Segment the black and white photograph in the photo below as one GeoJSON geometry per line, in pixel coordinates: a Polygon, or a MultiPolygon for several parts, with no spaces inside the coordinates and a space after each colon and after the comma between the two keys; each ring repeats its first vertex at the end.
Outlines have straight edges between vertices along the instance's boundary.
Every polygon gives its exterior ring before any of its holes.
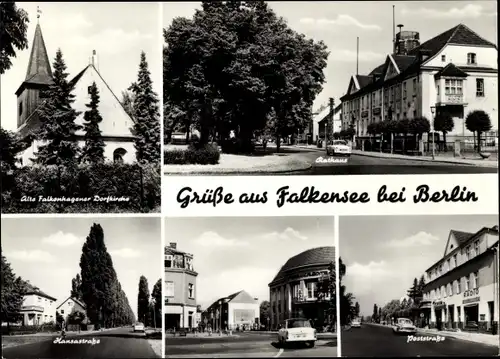
{"type": "Polygon", "coordinates": [[[497,4],[492,1],[456,2],[413,1],[395,2],[382,1],[310,2],[204,2],[163,3],[163,27],[164,175],[331,175],[496,173],[498,168],[498,125],[497,4]]]}
{"type": "Polygon", "coordinates": [[[162,325],[161,312],[162,290],[162,272],[160,218],[108,218],[4,218],[1,222],[2,247],[1,251],[2,303],[1,320],[2,358],[80,358],[160,358],[162,354],[162,325]]]}
{"type": "Polygon", "coordinates": [[[159,3],[124,3],[52,2],[29,3],[1,2],[0,7],[2,21],[1,104],[2,213],[101,213],[116,212],[139,213],[160,211],[161,158],[161,122],[160,118],[161,66],[162,59],[159,8],[159,3]]]}
{"type": "Polygon", "coordinates": [[[457,356],[491,357],[499,355],[500,339],[498,328],[500,310],[499,269],[499,244],[498,215],[469,215],[401,216],[347,216],[339,218],[339,268],[341,344],[342,356],[365,357],[428,357],[457,356]]]}
{"type": "Polygon", "coordinates": [[[336,257],[334,239],[334,217],[245,217],[165,218],[165,273],[164,302],[165,354],[167,358],[305,357],[337,357],[336,272],[336,257]]]}

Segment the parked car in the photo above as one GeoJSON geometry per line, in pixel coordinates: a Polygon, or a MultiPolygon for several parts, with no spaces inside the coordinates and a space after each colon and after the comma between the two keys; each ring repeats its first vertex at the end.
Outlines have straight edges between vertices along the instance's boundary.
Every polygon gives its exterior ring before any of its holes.
{"type": "Polygon", "coordinates": [[[393,332],[396,334],[415,334],[416,332],[416,328],[412,321],[410,319],[406,318],[398,318],[393,328],[393,332]]]}
{"type": "Polygon", "coordinates": [[[278,332],[278,342],[282,347],[291,342],[300,342],[308,344],[310,347],[314,347],[315,343],[317,339],[317,331],[313,327],[311,321],[307,319],[293,318],[284,321],[280,328],[278,332]]]}
{"type": "Polygon", "coordinates": [[[136,322],[133,326],[133,332],[144,332],[145,334],[145,328],[144,324],[140,322],[136,322]]]}
{"type": "Polygon", "coordinates": [[[327,145],[326,150],[327,155],[336,156],[336,155],[349,157],[351,154],[351,148],[347,142],[343,140],[335,140],[330,143],[327,145]]]}
{"type": "Polygon", "coordinates": [[[358,318],[356,318],[351,321],[351,327],[354,328],[361,328],[361,320],[358,318]]]}

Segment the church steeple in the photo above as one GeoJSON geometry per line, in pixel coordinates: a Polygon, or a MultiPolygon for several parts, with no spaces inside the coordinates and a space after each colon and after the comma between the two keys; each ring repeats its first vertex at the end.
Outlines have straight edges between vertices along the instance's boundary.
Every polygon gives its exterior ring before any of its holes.
{"type": "MultiPolygon", "coordinates": [[[[29,118],[36,115],[36,110],[40,102],[40,92],[49,86],[53,82],[52,71],[43,37],[41,28],[39,23],[37,23],[33,40],[31,47],[31,52],[25,79],[16,92],[18,107],[18,111],[17,122],[18,128],[25,124],[29,118]]],[[[37,9],[37,18],[41,12],[37,9]]]]}
{"type": "Polygon", "coordinates": [[[26,76],[25,81],[34,83],[45,84],[50,84],[52,80],[52,72],[45,45],[40,25],[38,23],[36,26],[35,33],[32,45],[31,53],[26,76]]]}

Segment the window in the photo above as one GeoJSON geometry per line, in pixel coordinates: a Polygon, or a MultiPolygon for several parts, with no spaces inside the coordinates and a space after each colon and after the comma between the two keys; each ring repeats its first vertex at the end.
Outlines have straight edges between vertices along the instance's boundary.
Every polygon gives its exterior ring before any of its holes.
{"type": "Polygon", "coordinates": [[[457,267],[457,255],[456,253],[453,257],[453,268],[457,267]]]}
{"type": "Polygon", "coordinates": [[[484,79],[480,78],[477,78],[476,81],[476,97],[483,97],[485,96],[484,89],[484,79]]]}
{"type": "Polygon", "coordinates": [[[88,86],[88,90],[87,88],[88,94],[91,94],[92,88],[92,86],[88,86]]]}
{"type": "Polygon", "coordinates": [[[441,288],[442,296],[444,299],[447,295],[447,293],[444,284],[441,288]]]}
{"type": "Polygon", "coordinates": [[[444,62],[446,62],[446,55],[442,55],[441,57],[441,61],[444,62]]]}
{"type": "Polygon", "coordinates": [[[64,310],[61,310],[61,314],[63,315],[64,314],[64,310]]]}
{"type": "Polygon", "coordinates": [[[403,82],[403,98],[406,99],[407,93],[407,83],[405,82],[403,82]]]}
{"type": "Polygon", "coordinates": [[[21,116],[23,112],[23,104],[21,101],[19,104],[19,110],[18,108],[19,113],[19,116],[21,116]]]}
{"type": "Polygon", "coordinates": [[[448,284],[448,296],[452,296],[453,294],[453,289],[451,284],[452,283],[448,284]]]}
{"type": "Polygon", "coordinates": [[[460,95],[462,94],[463,80],[453,79],[446,79],[445,82],[445,94],[448,95],[460,95]]]}
{"type": "Polygon", "coordinates": [[[315,284],[314,282],[311,282],[307,283],[307,298],[311,299],[315,298],[315,292],[316,292],[315,288],[315,284]]]}
{"type": "Polygon", "coordinates": [[[439,97],[440,93],[440,85],[437,85],[437,94],[439,97]]]}
{"type": "Polygon", "coordinates": [[[467,56],[467,64],[476,64],[476,54],[474,53],[468,53],[467,56]]]}
{"type": "Polygon", "coordinates": [[[471,250],[471,246],[467,246],[466,249],[466,260],[468,260],[472,257],[470,255],[471,253],[470,254],[471,250]]]}
{"type": "Polygon", "coordinates": [[[194,284],[190,283],[188,285],[188,297],[192,299],[193,297],[194,299],[194,284]]]}
{"type": "Polygon", "coordinates": [[[174,282],[170,281],[167,281],[165,284],[165,296],[168,297],[174,297],[174,282]]]}
{"type": "Polygon", "coordinates": [[[435,296],[435,292],[433,289],[430,293],[430,299],[433,300],[434,300],[435,296]]]}
{"type": "Polygon", "coordinates": [[[451,259],[448,259],[447,262],[447,271],[448,271],[452,269],[451,266],[451,259]]]}
{"type": "Polygon", "coordinates": [[[412,82],[413,82],[413,95],[415,98],[417,91],[417,80],[415,77],[412,82]]]}
{"type": "Polygon", "coordinates": [[[165,258],[165,268],[172,268],[173,262],[173,256],[171,255],[166,255],[165,258]]]}
{"type": "Polygon", "coordinates": [[[479,272],[477,271],[473,273],[472,272],[473,278],[473,287],[474,289],[479,288],[479,272]]]}
{"type": "Polygon", "coordinates": [[[457,292],[455,293],[460,294],[461,292],[461,278],[457,280],[457,284],[456,288],[457,292]]]}
{"type": "Polygon", "coordinates": [[[468,291],[470,288],[470,278],[471,277],[467,276],[465,278],[465,291],[468,291]]]}
{"type": "Polygon", "coordinates": [[[474,251],[476,256],[480,254],[480,245],[479,240],[476,240],[474,244],[474,251]]]}

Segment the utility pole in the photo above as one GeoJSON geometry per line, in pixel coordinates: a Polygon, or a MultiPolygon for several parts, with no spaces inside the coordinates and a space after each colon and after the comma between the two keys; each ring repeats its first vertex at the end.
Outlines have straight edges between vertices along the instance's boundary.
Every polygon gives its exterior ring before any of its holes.
{"type": "Polygon", "coordinates": [[[333,139],[333,135],[334,117],[334,113],[335,109],[334,104],[334,98],[329,98],[329,103],[330,111],[328,121],[328,127],[327,131],[328,135],[328,141],[334,140],[333,139]]]}

